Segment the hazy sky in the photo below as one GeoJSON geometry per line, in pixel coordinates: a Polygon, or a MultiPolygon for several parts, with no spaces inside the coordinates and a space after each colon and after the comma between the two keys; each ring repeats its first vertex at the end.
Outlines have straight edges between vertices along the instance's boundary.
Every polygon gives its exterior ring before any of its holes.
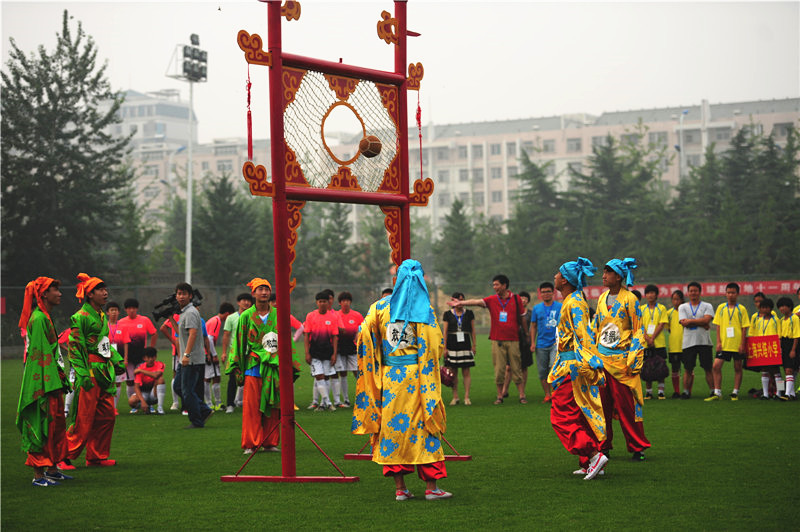
{"type": "MultiPolygon", "coordinates": [[[[408,61],[422,62],[425,68],[421,96],[424,122],[447,123],[544,116],[581,112],[597,114],[606,111],[699,104],[702,98],[714,103],[800,96],[800,2],[727,2],[621,3],[599,2],[438,2],[408,1],[408,27],[423,36],[409,39],[408,61]]],[[[188,83],[164,77],[176,44],[188,43],[190,33],[197,33],[209,57],[208,82],[195,85],[195,106],[201,143],[217,138],[246,136],[246,64],[235,38],[240,28],[266,37],[266,4],[255,2],[217,2],[2,2],[2,54],[4,70],[11,36],[24,51],[34,51],[39,44],[53,50],[65,7],[96,41],[113,88],[143,91],[177,87],[188,100],[188,83]]],[[[376,25],[382,10],[393,10],[392,1],[331,2],[303,0],[301,20],[283,23],[284,51],[385,70],[393,70],[393,48],[377,38],[376,25]]],[[[268,138],[266,67],[251,67],[255,138],[268,138]]],[[[410,111],[416,107],[416,93],[410,92],[410,111]]]]}

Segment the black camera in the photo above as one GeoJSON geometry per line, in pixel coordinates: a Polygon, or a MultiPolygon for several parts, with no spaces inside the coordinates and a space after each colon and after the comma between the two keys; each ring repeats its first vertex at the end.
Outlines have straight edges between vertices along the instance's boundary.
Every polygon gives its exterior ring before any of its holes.
{"type": "MultiPolygon", "coordinates": [[[[154,308],[153,315],[154,321],[157,322],[162,318],[168,318],[175,314],[180,313],[181,309],[180,305],[177,301],[175,294],[172,294],[154,308]]],[[[203,297],[198,289],[194,289],[192,301],[195,307],[199,307],[202,303],[203,297]]]]}

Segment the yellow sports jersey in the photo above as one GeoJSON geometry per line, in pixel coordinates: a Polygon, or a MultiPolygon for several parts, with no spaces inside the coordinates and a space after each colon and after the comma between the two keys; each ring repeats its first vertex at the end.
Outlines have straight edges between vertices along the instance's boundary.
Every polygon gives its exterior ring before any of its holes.
{"type": "Polygon", "coordinates": [[[609,308],[606,303],[610,291],[605,291],[599,298],[593,325],[594,332],[598,343],[598,348],[605,370],[620,383],[630,388],[634,399],[635,421],[642,421],[643,395],[641,389],[641,380],[639,374],[642,369],[645,345],[644,332],[641,322],[641,309],[635,296],[625,288],[621,288],[613,305],[609,308]]]}
{"type": "Polygon", "coordinates": [[[588,304],[579,290],[567,295],[562,304],[559,322],[557,327],[558,353],[547,379],[556,390],[569,374],[571,382],[574,399],[597,438],[601,442],[606,439],[606,421],[603,411],[599,388],[604,382],[604,375],[602,371],[602,363],[597,352],[594,335],[590,327],[588,304]],[[601,371],[585,371],[590,368],[601,371]]]}
{"type": "Polygon", "coordinates": [[[742,329],[750,327],[750,321],[747,315],[746,307],[741,304],[737,304],[734,308],[730,308],[727,303],[722,303],[717,308],[712,323],[718,327],[718,344],[721,340],[722,351],[733,352],[738,352],[742,342],[742,329]]]}
{"type": "Polygon", "coordinates": [[[748,336],[764,336],[779,335],[779,323],[775,316],[771,316],[766,319],[760,316],[757,316],[756,320],[751,323],[748,336]]]}
{"type": "Polygon", "coordinates": [[[796,315],[800,316],[800,304],[793,309],[792,313],[795,315],[796,315]]]}
{"type": "Polygon", "coordinates": [[[431,307],[431,325],[416,323],[390,322],[390,298],[387,296],[372,305],[359,330],[357,347],[359,376],[357,380],[355,401],[351,430],[353,434],[370,434],[373,454],[372,460],[379,464],[425,464],[445,460],[440,438],[446,429],[446,415],[441,397],[440,364],[444,346],[441,330],[431,307]]]}
{"type": "MultiPolygon", "coordinates": [[[[750,320],[751,325],[755,323],[759,316],[759,312],[757,311],[751,315],[750,320]]],[[[781,319],[780,318],[774,309],[772,312],[771,310],[771,315],[777,320],[781,319]]],[[[752,336],[752,334],[748,334],[748,336],[752,336]]]]}
{"type": "Polygon", "coordinates": [[[680,323],[680,319],[678,309],[672,308],[667,312],[668,320],[669,339],[668,341],[669,353],[682,353],[683,326],[680,323]]]}
{"type": "Polygon", "coordinates": [[[779,322],[779,336],[782,338],[790,338],[788,339],[800,338],[800,318],[795,314],[790,314],[790,316],[781,318],[779,322]]]}
{"type": "Polygon", "coordinates": [[[654,348],[666,348],[666,336],[664,332],[667,328],[669,321],[667,314],[666,307],[660,303],[656,303],[655,307],[652,309],[646,304],[640,306],[642,317],[642,324],[645,334],[652,336],[660,323],[665,325],[654,339],[654,348]]]}

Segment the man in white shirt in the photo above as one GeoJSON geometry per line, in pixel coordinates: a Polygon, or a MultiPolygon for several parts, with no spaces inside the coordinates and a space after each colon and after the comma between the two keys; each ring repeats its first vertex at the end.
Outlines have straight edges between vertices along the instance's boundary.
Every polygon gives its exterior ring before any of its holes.
{"type": "Polygon", "coordinates": [[[714,384],[712,371],[713,363],[712,345],[710,335],[710,329],[714,314],[714,310],[711,304],[700,300],[701,286],[698,282],[693,281],[688,284],[687,290],[689,301],[680,305],[679,310],[679,323],[683,326],[682,355],[682,361],[685,369],[684,374],[684,387],[681,399],[690,399],[694,376],[693,371],[699,357],[700,365],[704,371],[710,394],[713,395],[714,384]]]}

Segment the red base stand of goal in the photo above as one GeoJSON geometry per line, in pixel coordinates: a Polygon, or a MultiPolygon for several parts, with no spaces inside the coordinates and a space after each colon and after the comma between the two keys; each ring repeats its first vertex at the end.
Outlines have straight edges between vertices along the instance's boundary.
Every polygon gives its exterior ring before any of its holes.
{"type": "MultiPolygon", "coordinates": [[[[309,440],[340,474],[340,476],[290,476],[240,475],[241,472],[256,454],[272,433],[267,434],[262,442],[248,458],[239,470],[233,475],[224,475],[219,478],[223,482],[267,482],[284,483],[295,482],[300,483],[323,482],[345,483],[356,482],[360,480],[358,476],[346,476],[343,472],[302,427],[294,419],[292,422],[309,440]]],[[[276,426],[273,431],[278,427],[276,426]]]]}
{"type": "MultiPolygon", "coordinates": [[[[472,455],[461,455],[443,435],[441,438],[451,449],[456,454],[452,455],[445,455],[445,461],[472,461],[472,455]]],[[[344,460],[371,460],[373,455],[363,453],[364,449],[369,445],[369,439],[357,453],[348,453],[344,454],[344,460]]]]}

